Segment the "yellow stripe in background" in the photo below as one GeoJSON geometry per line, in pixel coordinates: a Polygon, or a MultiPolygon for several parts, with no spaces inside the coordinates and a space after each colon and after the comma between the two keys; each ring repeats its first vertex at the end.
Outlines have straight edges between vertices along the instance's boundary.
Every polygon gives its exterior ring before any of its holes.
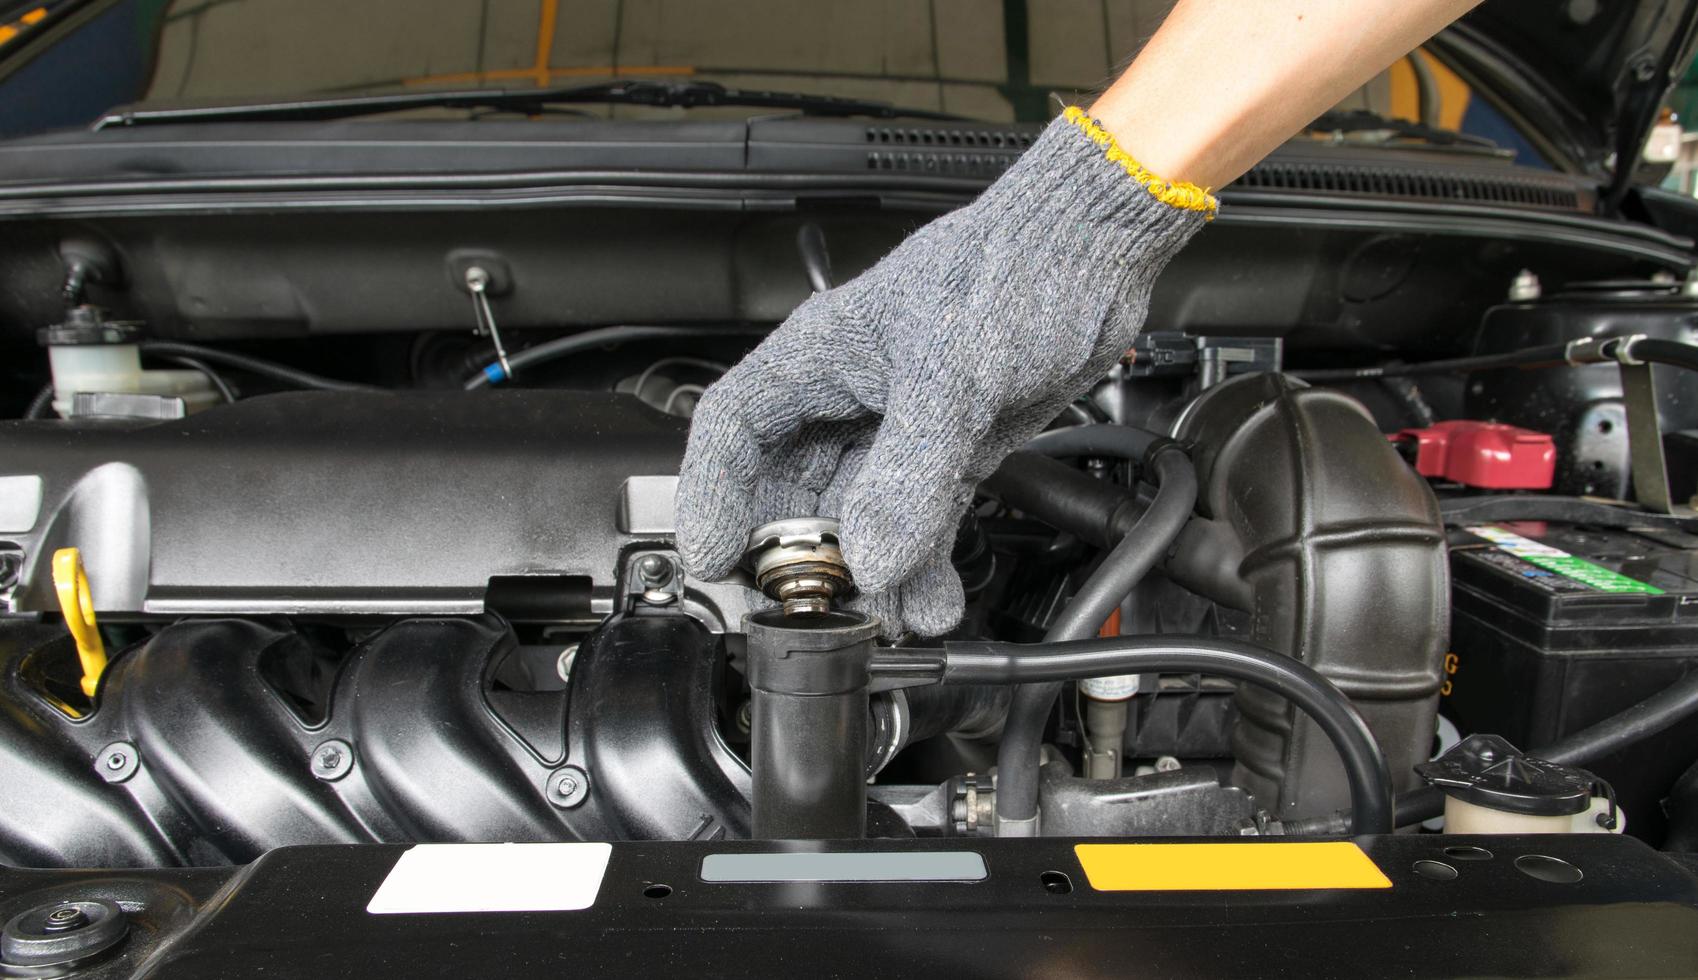
{"type": "Polygon", "coordinates": [[[1352,841],[1333,842],[1077,844],[1074,851],[1093,889],[1100,891],[1227,891],[1299,889],[1390,889],[1391,883],[1369,857],[1352,841]]]}

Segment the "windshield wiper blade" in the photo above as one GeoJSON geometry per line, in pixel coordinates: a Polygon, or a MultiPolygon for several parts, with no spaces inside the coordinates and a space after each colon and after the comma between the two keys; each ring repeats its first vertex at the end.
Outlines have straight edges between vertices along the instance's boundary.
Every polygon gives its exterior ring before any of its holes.
{"type": "Polygon", "coordinates": [[[1388,117],[1366,110],[1348,110],[1344,111],[1331,111],[1323,114],[1305,127],[1305,132],[1327,132],[1342,133],[1384,131],[1400,137],[1420,140],[1435,145],[1458,146],[1494,150],[1500,148],[1491,139],[1432,126],[1425,123],[1388,117]]]}
{"type": "Polygon", "coordinates": [[[319,98],[222,105],[161,108],[124,108],[106,113],[92,125],[92,129],[175,123],[208,123],[262,121],[325,121],[422,108],[460,108],[542,112],[553,106],[580,104],[622,104],[668,107],[732,106],[797,110],[805,114],[842,117],[913,118],[946,121],[969,121],[967,117],[929,110],[901,107],[879,101],[800,93],[737,89],[706,81],[619,81],[549,89],[483,89],[319,98]]]}

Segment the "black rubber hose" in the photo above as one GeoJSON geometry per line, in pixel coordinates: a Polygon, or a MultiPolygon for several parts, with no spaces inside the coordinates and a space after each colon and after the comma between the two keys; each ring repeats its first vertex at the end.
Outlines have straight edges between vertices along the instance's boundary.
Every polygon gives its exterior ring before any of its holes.
{"type": "Polygon", "coordinates": [[[1129,426],[1112,424],[1094,424],[1068,427],[1044,432],[1028,441],[1023,448],[1027,451],[1048,456],[1098,456],[1140,459],[1163,437],[1155,433],[1129,426]]]}
{"type": "MultiPolygon", "coordinates": [[[[1198,494],[1197,476],[1189,459],[1177,444],[1171,443],[1155,449],[1147,467],[1158,492],[1135,528],[1117,544],[1046,632],[1045,643],[1091,638],[1130,591],[1167,553],[1168,549],[1192,515],[1198,494]]],[[[999,826],[1036,828],[1042,735],[1053,706],[1064,685],[1059,680],[1022,684],[1014,693],[999,749],[996,803],[999,826]]],[[[1132,672],[1124,670],[1104,670],[1105,674],[1132,672]]]]}
{"type": "MultiPolygon", "coordinates": [[[[1585,767],[1657,734],[1698,713],[1698,670],[1694,670],[1661,691],[1621,712],[1569,735],[1546,747],[1529,751],[1527,755],[1566,765],[1585,767]]],[[[1398,796],[1395,802],[1395,819],[1399,827],[1412,825],[1442,815],[1444,807],[1444,793],[1432,787],[1424,786],[1398,796]]],[[[1349,813],[1343,812],[1329,816],[1288,822],[1285,827],[1286,834],[1299,835],[1336,833],[1349,819],[1349,813]]]]}
{"type": "Polygon", "coordinates": [[[1001,729],[1008,709],[1010,690],[1007,685],[952,685],[932,684],[905,689],[909,712],[909,730],[905,733],[904,744],[910,744],[942,734],[957,734],[972,738],[990,738],[1001,729]]]}
{"type": "Polygon", "coordinates": [[[23,416],[24,419],[32,420],[45,418],[53,399],[54,393],[54,386],[50,383],[42,388],[30,401],[23,416]]]}
{"type": "Polygon", "coordinates": [[[148,341],[140,344],[140,352],[145,355],[162,357],[187,357],[244,371],[297,387],[333,391],[371,391],[384,390],[371,385],[328,378],[272,361],[205,346],[169,341],[148,341]]]}
{"type": "Polygon", "coordinates": [[[1569,735],[1548,746],[1531,753],[1539,758],[1565,765],[1584,766],[1616,753],[1665,730],[1698,712],[1698,670],[1693,670],[1663,690],[1619,713],[1569,735]]]}
{"type": "MultiPolygon", "coordinates": [[[[519,369],[570,356],[605,345],[642,341],[730,335],[761,335],[768,332],[765,328],[746,326],[730,327],[695,326],[621,325],[595,329],[558,338],[509,355],[508,362],[515,374],[519,369]]],[[[475,390],[489,386],[493,380],[501,380],[499,366],[493,365],[464,380],[464,390],[475,390]]]]}
{"type": "MultiPolygon", "coordinates": [[[[945,645],[943,682],[970,684],[1024,682],[1018,691],[1068,680],[1115,674],[1162,672],[1210,674],[1266,687],[1292,703],[1311,717],[1337,748],[1350,786],[1352,805],[1351,831],[1357,834],[1389,834],[1394,827],[1391,779],[1385,758],[1367,725],[1344,694],[1317,671],[1291,657],[1245,643],[1217,638],[1170,636],[1100,638],[1031,646],[996,642],[952,642],[945,645]]],[[[1010,769],[1006,754],[1000,756],[996,791],[998,815],[1001,820],[1010,769]]]]}
{"type": "Polygon", "coordinates": [[[1058,530],[1068,532],[1096,548],[1113,548],[1134,526],[1141,512],[1135,493],[1120,484],[1092,476],[1068,464],[1030,450],[1011,453],[980,486],[990,496],[1058,530]]]}

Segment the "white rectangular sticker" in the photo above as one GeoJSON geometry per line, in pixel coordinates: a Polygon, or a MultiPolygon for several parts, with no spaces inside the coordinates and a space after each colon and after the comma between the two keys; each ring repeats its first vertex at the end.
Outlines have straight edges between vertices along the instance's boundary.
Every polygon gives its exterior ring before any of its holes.
{"type": "Polygon", "coordinates": [[[367,905],[368,914],[412,914],[583,910],[594,906],[611,854],[611,844],[599,842],[560,843],[418,844],[403,853],[367,905]]]}

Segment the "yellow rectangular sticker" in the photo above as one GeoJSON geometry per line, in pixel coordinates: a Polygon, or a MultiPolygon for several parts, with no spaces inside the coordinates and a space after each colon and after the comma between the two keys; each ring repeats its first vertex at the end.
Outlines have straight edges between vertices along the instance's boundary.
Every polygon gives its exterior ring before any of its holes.
{"type": "Polygon", "coordinates": [[[1391,883],[1369,857],[1352,841],[1329,842],[1076,844],[1075,853],[1093,889],[1100,891],[1231,891],[1291,889],[1390,889],[1391,883]]]}

